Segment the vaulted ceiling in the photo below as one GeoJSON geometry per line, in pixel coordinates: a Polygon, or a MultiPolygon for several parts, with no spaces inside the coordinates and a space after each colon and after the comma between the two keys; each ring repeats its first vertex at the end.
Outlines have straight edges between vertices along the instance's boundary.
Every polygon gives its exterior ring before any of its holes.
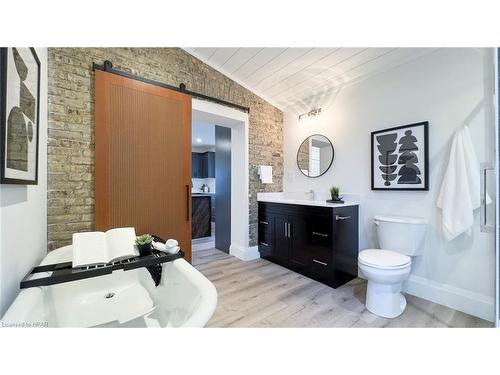
{"type": "Polygon", "coordinates": [[[306,111],[316,106],[321,106],[332,99],[340,89],[347,84],[363,79],[419,57],[432,51],[430,48],[185,48],[186,51],[263,98],[280,109],[293,108],[306,111]]]}

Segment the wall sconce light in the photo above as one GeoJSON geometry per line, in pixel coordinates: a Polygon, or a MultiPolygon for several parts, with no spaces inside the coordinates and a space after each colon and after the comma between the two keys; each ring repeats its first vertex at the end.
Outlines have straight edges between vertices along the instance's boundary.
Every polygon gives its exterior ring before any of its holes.
{"type": "Polygon", "coordinates": [[[313,109],[306,113],[299,115],[299,122],[302,118],[306,117],[308,118],[317,116],[321,114],[322,109],[320,108],[315,108],[317,109],[313,109]]]}

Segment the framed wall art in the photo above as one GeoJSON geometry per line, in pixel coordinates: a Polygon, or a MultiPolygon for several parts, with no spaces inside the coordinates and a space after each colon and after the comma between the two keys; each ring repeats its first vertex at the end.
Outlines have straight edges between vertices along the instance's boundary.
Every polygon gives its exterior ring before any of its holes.
{"type": "Polygon", "coordinates": [[[38,181],[39,118],[40,82],[40,63],[34,48],[12,48],[0,48],[0,158],[0,182],[6,184],[36,185],[38,181]]]}
{"type": "Polygon", "coordinates": [[[428,150],[428,121],[371,132],[371,190],[396,190],[429,191],[428,150]]]}

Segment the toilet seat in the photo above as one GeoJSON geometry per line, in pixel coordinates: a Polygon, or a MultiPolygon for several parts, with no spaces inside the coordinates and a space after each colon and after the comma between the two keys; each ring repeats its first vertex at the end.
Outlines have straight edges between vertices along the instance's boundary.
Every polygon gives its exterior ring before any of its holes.
{"type": "Polygon", "coordinates": [[[380,269],[399,269],[407,267],[411,264],[411,259],[410,257],[393,251],[380,249],[368,249],[360,252],[358,259],[359,263],[366,266],[375,268],[380,269]]]}

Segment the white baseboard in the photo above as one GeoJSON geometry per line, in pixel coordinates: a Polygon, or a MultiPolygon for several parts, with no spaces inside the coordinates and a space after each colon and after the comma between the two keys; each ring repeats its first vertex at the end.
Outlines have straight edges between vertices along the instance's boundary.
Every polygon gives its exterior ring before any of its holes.
{"type": "MultiPolygon", "coordinates": [[[[451,308],[488,321],[494,322],[494,299],[490,297],[452,286],[435,282],[416,275],[410,275],[406,282],[404,283],[402,288],[405,293],[451,308]]],[[[367,278],[358,270],[358,277],[365,279],[367,278]]]]}
{"type": "Polygon", "coordinates": [[[416,275],[410,275],[408,279],[403,286],[403,291],[409,294],[440,304],[454,309],[489,321],[494,322],[494,300],[493,298],[449,285],[435,282],[416,275]]]}
{"type": "Polygon", "coordinates": [[[230,255],[232,255],[244,261],[247,261],[256,259],[260,258],[260,254],[258,250],[258,246],[247,247],[243,248],[235,245],[231,245],[230,248],[230,255]]]}

